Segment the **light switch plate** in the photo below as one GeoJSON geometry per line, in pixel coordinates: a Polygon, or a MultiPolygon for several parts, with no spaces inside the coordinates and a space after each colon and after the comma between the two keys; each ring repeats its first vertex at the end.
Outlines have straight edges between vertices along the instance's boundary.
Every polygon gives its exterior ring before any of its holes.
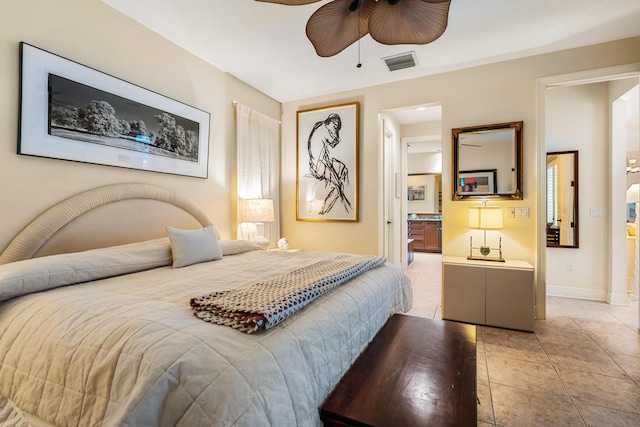
{"type": "Polygon", "coordinates": [[[529,216],[529,208],[527,207],[519,207],[517,208],[516,209],[516,218],[528,218],[529,216]]]}
{"type": "Polygon", "coordinates": [[[601,217],[602,215],[602,208],[591,208],[590,212],[592,217],[601,217]]]}

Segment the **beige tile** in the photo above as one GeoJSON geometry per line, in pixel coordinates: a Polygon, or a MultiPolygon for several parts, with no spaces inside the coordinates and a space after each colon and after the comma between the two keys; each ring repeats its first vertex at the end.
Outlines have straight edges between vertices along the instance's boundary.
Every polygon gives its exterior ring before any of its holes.
{"type": "Polygon", "coordinates": [[[589,333],[593,340],[597,342],[600,347],[611,356],[617,355],[640,356],[640,335],[636,332],[627,329],[613,333],[599,332],[597,333],[589,333]]]}
{"type": "Polygon", "coordinates": [[[596,345],[589,346],[545,344],[544,348],[548,355],[554,367],[563,370],[569,370],[585,372],[590,372],[622,378],[626,377],[624,371],[602,350],[596,345]]]}
{"type": "Polygon", "coordinates": [[[494,414],[489,383],[486,381],[478,380],[477,384],[478,402],[477,412],[478,414],[478,421],[482,421],[487,422],[493,424],[495,423],[494,414]]]}
{"type": "Polygon", "coordinates": [[[621,411],[590,405],[580,405],[577,407],[588,427],[599,427],[603,426],[610,427],[635,427],[640,426],[640,414],[638,414],[621,411]]]}
{"type": "Polygon", "coordinates": [[[482,421],[479,420],[477,423],[477,427],[486,427],[495,426],[495,424],[491,423],[489,423],[482,421]]]}
{"type": "Polygon", "coordinates": [[[487,366],[487,362],[485,353],[477,351],[476,360],[476,377],[478,381],[484,381],[489,382],[489,378],[487,366]]]}
{"type": "Polygon", "coordinates": [[[506,427],[538,427],[543,426],[584,427],[584,423],[575,406],[569,398],[559,398],[552,394],[534,392],[492,383],[491,388],[495,417],[497,426],[506,427]]]}
{"type": "Polygon", "coordinates": [[[541,363],[548,363],[548,359],[541,345],[534,334],[522,332],[503,330],[497,330],[494,328],[489,328],[483,327],[484,346],[486,354],[490,354],[541,363]]]}
{"type": "Polygon", "coordinates": [[[497,356],[488,354],[487,361],[490,385],[499,384],[534,392],[547,394],[562,398],[568,399],[569,396],[555,370],[548,363],[539,363],[497,356]]]}
{"type": "Polygon", "coordinates": [[[614,360],[630,378],[640,385],[640,353],[636,356],[616,355],[611,356],[614,360]]]}
{"type": "Polygon", "coordinates": [[[548,332],[556,332],[561,331],[577,333],[583,332],[581,329],[573,319],[567,315],[561,316],[552,316],[547,311],[547,318],[542,320],[535,320],[534,329],[536,334],[548,332]]]}
{"type": "Polygon", "coordinates": [[[560,377],[571,396],[582,405],[592,405],[635,413],[640,413],[640,387],[629,379],[617,378],[599,374],[585,372],[573,371],[559,370],[560,377]]]}

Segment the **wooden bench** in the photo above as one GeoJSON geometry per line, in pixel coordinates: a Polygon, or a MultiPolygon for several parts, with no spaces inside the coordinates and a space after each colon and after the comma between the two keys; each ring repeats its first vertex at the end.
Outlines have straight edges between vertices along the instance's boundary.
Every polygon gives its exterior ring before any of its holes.
{"type": "Polygon", "coordinates": [[[320,409],[320,415],[325,427],[366,426],[376,427],[393,426],[452,426],[477,426],[476,368],[476,326],[453,322],[434,320],[404,315],[393,315],[344,376],[320,409]]]}

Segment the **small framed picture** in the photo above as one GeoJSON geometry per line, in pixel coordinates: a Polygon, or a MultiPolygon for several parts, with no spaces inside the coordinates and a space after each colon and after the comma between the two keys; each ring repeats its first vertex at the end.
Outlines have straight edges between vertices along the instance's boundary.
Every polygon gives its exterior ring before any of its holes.
{"type": "Polygon", "coordinates": [[[497,194],[496,168],[491,170],[460,171],[458,175],[459,182],[458,183],[458,193],[468,195],[482,195],[497,194]]]}

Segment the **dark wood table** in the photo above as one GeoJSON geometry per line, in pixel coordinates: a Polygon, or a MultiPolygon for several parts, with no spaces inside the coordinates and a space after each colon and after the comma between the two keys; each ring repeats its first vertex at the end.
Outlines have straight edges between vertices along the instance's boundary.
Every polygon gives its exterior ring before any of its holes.
{"type": "Polygon", "coordinates": [[[453,322],[434,320],[405,315],[393,315],[345,375],[328,398],[320,410],[321,419],[326,427],[363,426],[379,427],[390,426],[452,426],[477,426],[476,368],[476,326],[453,322]]]}

